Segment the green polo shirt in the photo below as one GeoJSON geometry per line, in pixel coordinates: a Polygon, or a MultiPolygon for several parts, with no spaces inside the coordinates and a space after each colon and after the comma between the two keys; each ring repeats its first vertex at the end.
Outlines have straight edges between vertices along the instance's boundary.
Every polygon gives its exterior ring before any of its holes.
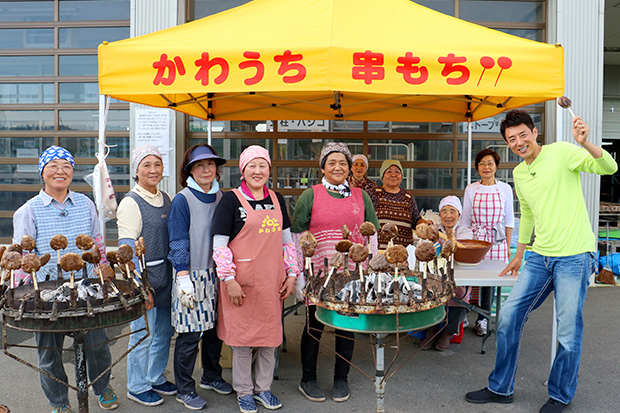
{"type": "Polygon", "coordinates": [[[534,161],[529,165],[525,162],[520,163],[513,171],[516,192],[521,206],[521,214],[518,243],[528,244],[534,227],[536,236],[532,251],[545,256],[566,256],[595,251],[595,239],[590,223],[588,213],[582,191],[579,172],[602,174],[613,174],[619,167],[609,153],[602,149],[603,156],[597,159],[593,158],[585,149],[569,142],[557,142],[543,147],[534,161]]]}

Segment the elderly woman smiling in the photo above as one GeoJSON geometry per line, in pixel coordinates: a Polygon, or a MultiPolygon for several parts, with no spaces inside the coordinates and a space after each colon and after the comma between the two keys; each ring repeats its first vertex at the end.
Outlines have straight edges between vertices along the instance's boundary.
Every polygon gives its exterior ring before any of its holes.
{"type": "MultiPolygon", "coordinates": [[[[316,269],[323,267],[323,258],[329,259],[336,252],[335,244],[342,239],[341,229],[344,223],[351,229],[350,241],[364,244],[364,239],[358,230],[364,221],[370,221],[378,227],[378,223],[369,194],[356,187],[350,187],[347,179],[352,161],[350,152],[346,143],[330,142],[323,147],[320,156],[319,165],[324,176],[322,183],[304,191],[297,202],[291,226],[291,231],[298,234],[308,230],[314,234],[318,243],[312,262],[316,269]]],[[[320,341],[324,325],[315,318],[316,305],[309,305],[306,325],[303,331],[301,341],[302,377],[298,390],[311,401],[320,402],[325,401],[325,394],[317,383],[317,362],[320,341]]],[[[352,358],[354,345],[352,332],[336,330],[336,356],[334,374],[333,400],[340,403],[348,400],[350,394],[347,382],[350,362],[352,358]]],[[[349,268],[353,269],[354,264],[351,260],[349,268]]]]}
{"type": "MultiPolygon", "coordinates": [[[[454,230],[456,234],[456,239],[473,239],[473,234],[470,228],[463,226],[459,223],[462,212],[462,205],[458,197],[454,196],[446,196],[440,202],[439,207],[441,222],[438,229],[445,234],[449,230],[454,230]]],[[[468,310],[461,304],[451,299],[448,304],[448,311],[447,324],[442,334],[438,337],[434,348],[439,351],[443,351],[448,350],[452,336],[458,332],[460,324],[464,321],[468,310]]],[[[426,338],[419,344],[422,350],[430,349],[439,329],[435,326],[426,331],[426,338]]],[[[454,288],[454,297],[459,299],[465,302],[469,302],[469,296],[471,292],[471,287],[459,286],[454,288]]]]}
{"type": "Polygon", "coordinates": [[[369,163],[368,159],[365,155],[361,154],[355,154],[352,158],[351,174],[348,179],[350,186],[360,188],[364,190],[369,193],[373,192],[377,186],[373,181],[368,178],[367,173],[369,167],[369,163]]]}
{"type": "MultiPolygon", "coordinates": [[[[415,200],[412,195],[400,187],[403,177],[403,168],[401,164],[398,160],[385,160],[382,164],[380,171],[383,183],[382,187],[378,187],[370,194],[379,221],[382,226],[387,223],[392,223],[398,226],[398,234],[394,240],[395,244],[400,244],[406,246],[413,243],[413,230],[420,221],[423,221],[421,217],[415,200]]],[[[379,248],[383,249],[387,248],[388,238],[381,234],[379,236],[379,248]]]]}

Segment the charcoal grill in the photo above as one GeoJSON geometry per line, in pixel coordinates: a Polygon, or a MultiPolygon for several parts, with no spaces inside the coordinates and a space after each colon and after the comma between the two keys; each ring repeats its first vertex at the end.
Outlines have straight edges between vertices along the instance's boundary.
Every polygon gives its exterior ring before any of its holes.
{"type": "MultiPolygon", "coordinates": [[[[393,376],[400,367],[393,371],[391,369],[399,354],[399,339],[400,333],[426,329],[443,321],[446,316],[444,305],[452,298],[454,283],[454,271],[452,266],[446,265],[439,274],[433,276],[434,281],[441,286],[432,293],[427,293],[425,280],[420,299],[405,301],[397,300],[379,305],[375,302],[348,302],[344,300],[336,300],[334,292],[343,285],[338,285],[338,273],[334,279],[330,292],[325,293],[321,287],[322,281],[305,273],[308,281],[307,294],[309,301],[317,305],[316,318],[324,324],[340,330],[371,334],[374,339],[374,344],[376,355],[375,378],[369,376],[353,364],[351,365],[367,377],[374,381],[376,398],[376,412],[384,412],[385,385],[388,379],[393,376]],[[397,351],[390,365],[385,369],[385,350],[386,338],[391,333],[396,333],[397,343],[396,347],[397,351]]],[[[422,280],[423,273],[415,271],[407,274],[418,280],[422,280]]],[[[369,272],[365,271],[365,277],[369,277],[369,272]]],[[[341,274],[345,279],[347,274],[341,274]]]]}
{"type": "MultiPolygon", "coordinates": [[[[88,302],[78,299],[74,307],[70,302],[43,302],[36,300],[33,284],[27,284],[6,291],[6,295],[11,294],[4,302],[2,309],[3,318],[2,329],[4,354],[76,391],[78,395],[78,412],[88,413],[88,388],[120,361],[149,335],[148,320],[145,328],[116,337],[98,345],[103,345],[134,333],[146,331],[146,335],[114,361],[111,366],[92,381],[88,382],[86,369],[84,335],[91,330],[122,325],[147,315],[144,300],[146,293],[142,287],[138,288],[131,281],[115,279],[114,283],[123,296],[123,300],[116,296],[106,296],[106,299],[93,299],[88,302]],[[64,333],[74,338],[73,349],[59,349],[65,351],[73,351],[75,355],[76,386],[50,375],[32,364],[9,352],[10,347],[35,348],[39,347],[7,343],[7,329],[34,332],[43,332],[64,333]]],[[[39,290],[54,289],[58,286],[56,281],[39,282],[39,290]]],[[[93,279],[93,283],[99,283],[98,280],[93,279]]],[[[103,288],[108,288],[107,281],[103,288]]]]}

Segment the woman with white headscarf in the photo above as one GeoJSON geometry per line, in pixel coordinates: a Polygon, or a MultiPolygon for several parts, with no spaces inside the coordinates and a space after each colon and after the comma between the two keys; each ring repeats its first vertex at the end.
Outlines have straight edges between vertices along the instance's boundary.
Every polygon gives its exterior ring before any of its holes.
{"type": "MultiPolygon", "coordinates": [[[[158,186],[163,176],[163,164],[162,155],[155,146],[145,145],[133,149],[131,164],[132,177],[138,183],[122,199],[117,210],[118,244],[133,247],[137,238],[144,237],[146,249],[144,254],[148,271],[148,279],[153,290],[149,293],[150,303],[147,303],[147,316],[150,334],[138,345],[138,341],[146,335],[145,331],[130,335],[129,348],[137,344],[127,357],[127,395],[129,399],[145,406],[155,406],[164,402],[162,395],[174,395],[178,392],[176,385],[167,380],[164,374],[167,365],[171,338],[174,332],[171,322],[171,305],[172,267],[167,258],[169,251],[168,230],[167,223],[171,200],[168,194],[159,190],[158,186]]],[[[131,332],[145,328],[145,316],[130,323],[131,332]]],[[[137,271],[140,267],[134,257],[137,271]]]]}
{"type": "MultiPolygon", "coordinates": [[[[441,222],[438,226],[441,232],[446,233],[450,230],[455,231],[457,239],[473,239],[473,234],[471,229],[460,224],[460,220],[462,212],[462,205],[458,197],[454,196],[447,196],[440,201],[439,208],[441,222]]],[[[448,314],[446,326],[442,333],[437,339],[434,347],[439,351],[444,351],[448,349],[453,335],[458,333],[459,327],[466,317],[467,309],[461,304],[451,299],[448,304],[448,314]]],[[[438,331],[436,326],[426,330],[426,337],[420,344],[420,348],[424,350],[430,349],[438,331]]],[[[471,287],[457,286],[454,290],[454,297],[459,299],[467,303],[471,292],[471,287]]]]}
{"type": "Polygon", "coordinates": [[[348,179],[350,186],[359,188],[369,193],[377,187],[376,183],[369,179],[367,175],[369,164],[368,158],[362,154],[357,154],[352,156],[351,174],[348,179]]]}

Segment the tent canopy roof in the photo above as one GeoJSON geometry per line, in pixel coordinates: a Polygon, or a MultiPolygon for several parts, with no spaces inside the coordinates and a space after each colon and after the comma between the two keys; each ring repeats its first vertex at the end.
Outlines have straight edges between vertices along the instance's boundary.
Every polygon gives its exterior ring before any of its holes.
{"type": "Polygon", "coordinates": [[[157,107],[168,107],[203,119],[232,120],[303,119],[313,120],[326,119],[417,121],[438,121],[451,122],[483,119],[509,109],[542,102],[562,95],[564,87],[563,50],[560,46],[536,42],[492,30],[445,15],[406,0],[256,0],[239,7],[195,21],[135,38],[99,45],[99,77],[100,93],[119,99],[157,107]]]}

